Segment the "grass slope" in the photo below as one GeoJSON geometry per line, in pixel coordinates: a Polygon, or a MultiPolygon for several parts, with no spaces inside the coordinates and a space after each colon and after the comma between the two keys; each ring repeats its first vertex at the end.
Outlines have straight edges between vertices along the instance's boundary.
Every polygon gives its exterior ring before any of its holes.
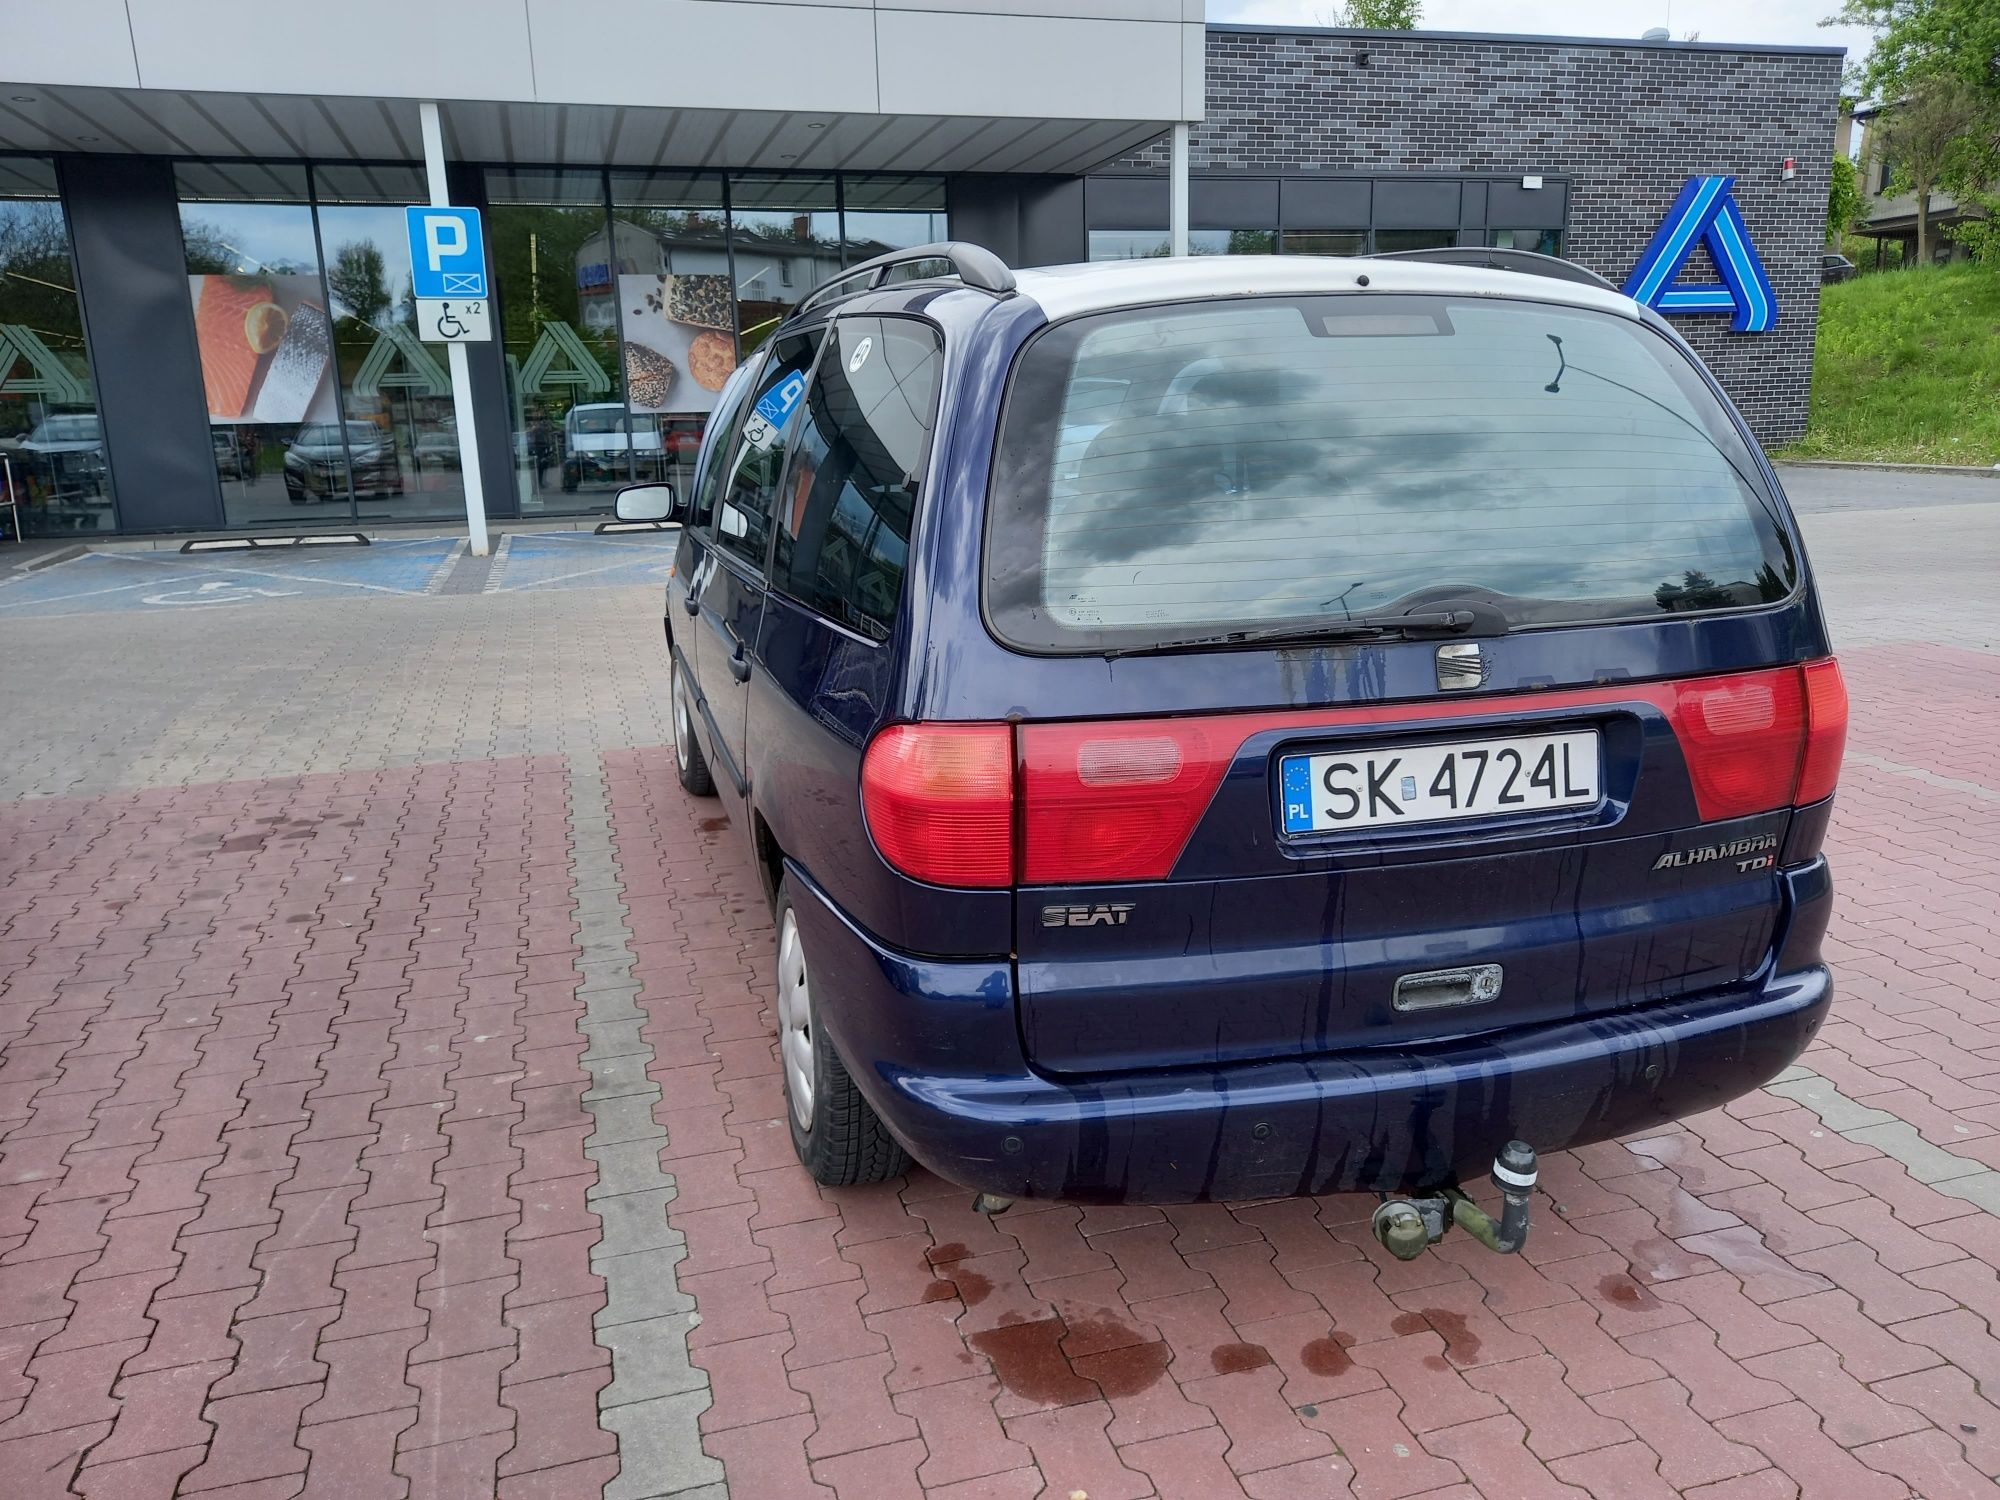
{"type": "Polygon", "coordinates": [[[1805,437],[1778,456],[1988,466],[2000,462],[2000,267],[1963,264],[1864,275],[1823,289],[1808,429],[1805,437]]]}

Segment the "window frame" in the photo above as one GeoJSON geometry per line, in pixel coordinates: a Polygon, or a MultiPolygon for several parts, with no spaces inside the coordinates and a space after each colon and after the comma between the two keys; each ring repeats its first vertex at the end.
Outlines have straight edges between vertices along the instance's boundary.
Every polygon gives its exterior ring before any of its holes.
{"type": "MultiPolygon", "coordinates": [[[[916,324],[928,330],[937,340],[939,373],[932,416],[918,468],[922,478],[912,504],[910,531],[905,543],[913,555],[922,509],[931,489],[933,459],[937,451],[939,417],[943,414],[949,340],[943,327],[931,319],[901,311],[864,312],[856,310],[845,315],[834,315],[822,327],[822,338],[804,400],[809,401],[828,347],[835,343],[834,330],[839,322],[865,319],[878,323],[898,321],[916,324]]],[[[875,648],[886,647],[894,637],[896,625],[903,617],[900,592],[896,618],[889,622],[889,632],[878,639],[832,617],[779,583],[774,567],[778,527],[774,520],[768,541],[764,574],[768,591],[781,597],[818,622],[851,639],[875,648]]],[[[797,449],[788,446],[785,466],[778,485],[781,494],[790,480],[797,449]]],[[[912,569],[906,565],[902,589],[907,590],[912,569]]]]}
{"type": "MultiPolygon", "coordinates": [[[[770,582],[776,525],[768,523],[760,557],[755,559],[726,543],[719,522],[722,490],[717,491],[715,513],[716,523],[709,528],[706,539],[712,553],[768,589],[770,582]]],[[[790,330],[779,327],[753,352],[765,357],[757,379],[767,373],[772,350],[780,339],[807,337],[815,339],[811,360],[804,366],[808,391],[826,347],[830,320],[790,330]]],[[[792,463],[794,431],[788,424],[781,438],[781,453],[773,494],[781,493],[792,463]]],[[[728,485],[740,467],[734,460],[739,456],[734,450],[722,484],[728,485]]],[[[754,403],[746,393],[743,413],[754,410],[754,403]]],[[[736,424],[732,437],[739,437],[747,416],[736,424]]],[[[774,510],[767,518],[767,523],[775,516],[774,510]]]]}
{"type": "Polygon", "coordinates": [[[714,446],[704,443],[689,490],[686,529],[702,537],[710,544],[714,543],[714,517],[716,513],[720,480],[730,456],[734,454],[749,408],[748,393],[761,378],[766,351],[759,348],[744,363],[743,394],[724,415],[727,422],[712,427],[714,446]],[[708,492],[706,514],[701,510],[705,487],[708,492]]]}

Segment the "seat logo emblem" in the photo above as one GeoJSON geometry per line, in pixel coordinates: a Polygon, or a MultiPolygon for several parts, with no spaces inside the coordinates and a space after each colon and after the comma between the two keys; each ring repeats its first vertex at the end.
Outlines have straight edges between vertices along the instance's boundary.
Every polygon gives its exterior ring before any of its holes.
{"type": "Polygon", "coordinates": [[[1041,908],[1041,925],[1045,928],[1086,927],[1105,925],[1125,925],[1135,903],[1098,903],[1089,905],[1048,905],[1041,908]]]}
{"type": "Polygon", "coordinates": [[[1486,678],[1487,666],[1478,643],[1448,643],[1437,648],[1436,675],[1439,690],[1468,690],[1481,686],[1486,678]]]}
{"type": "Polygon", "coordinates": [[[1777,315],[1777,299],[1732,195],[1733,176],[1711,175],[1689,178],[1622,289],[1626,295],[1665,314],[1731,312],[1733,332],[1762,333],[1774,325],[1777,315]],[[1714,284],[1682,284],[1676,280],[1698,243],[1706,246],[1722,281],[1714,284]]]}

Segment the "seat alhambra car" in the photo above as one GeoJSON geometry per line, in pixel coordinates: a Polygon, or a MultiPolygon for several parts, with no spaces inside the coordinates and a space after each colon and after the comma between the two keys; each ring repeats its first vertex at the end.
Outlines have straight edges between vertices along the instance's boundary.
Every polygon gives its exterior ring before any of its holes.
{"type": "Polygon", "coordinates": [[[1845,734],[1846,698],[1798,534],[1774,473],[1715,381],[1662,319],[1573,266],[1535,256],[1368,258],[1153,259],[1013,273],[983,249],[941,244],[863,264],[808,298],[747,361],[720,398],[688,495],[650,500],[686,512],[665,608],[675,759],[688,792],[719,795],[764,880],[775,916],[776,1012],[792,1139],[821,1183],[879,1180],[917,1162],[993,1198],[1160,1201],[1448,1188],[1520,1141],[1526,1159],[1715,1108],[1791,1064],[1828,1012],[1826,827],[1845,734]]]}

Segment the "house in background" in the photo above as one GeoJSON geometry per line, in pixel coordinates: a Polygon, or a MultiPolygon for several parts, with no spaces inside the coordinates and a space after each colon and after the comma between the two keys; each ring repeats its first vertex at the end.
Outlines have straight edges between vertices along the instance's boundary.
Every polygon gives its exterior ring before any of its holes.
{"type": "MultiPolygon", "coordinates": [[[[1914,264],[1917,254],[1917,196],[1914,192],[1891,193],[1897,162],[1874,149],[1874,126],[1887,106],[1874,105],[1857,109],[1840,119],[1836,137],[1836,150],[1848,150],[1856,162],[1863,199],[1863,211],[1854,233],[1875,240],[1875,265],[1884,265],[1888,245],[1897,245],[1901,264],[1914,264]]],[[[1941,264],[1970,258],[1970,253],[1951,232],[1954,227],[1985,216],[1978,204],[1961,205],[1951,194],[1933,190],[1928,196],[1928,223],[1931,262],[1941,264]]]]}

